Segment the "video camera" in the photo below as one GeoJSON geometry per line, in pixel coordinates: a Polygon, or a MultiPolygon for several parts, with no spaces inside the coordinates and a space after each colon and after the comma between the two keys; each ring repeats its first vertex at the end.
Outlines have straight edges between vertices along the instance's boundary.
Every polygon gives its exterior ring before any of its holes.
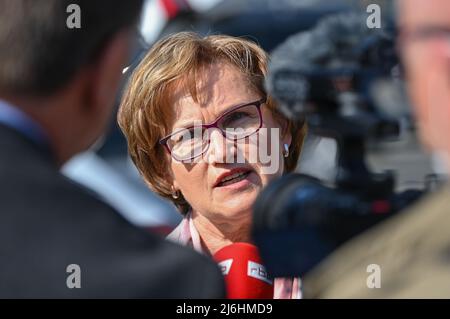
{"type": "Polygon", "coordinates": [[[375,101],[373,90],[378,81],[392,81],[399,72],[399,63],[395,48],[395,28],[371,29],[366,26],[366,16],[355,13],[346,13],[326,17],[312,30],[300,33],[289,38],[273,52],[266,84],[269,94],[275,98],[284,114],[293,120],[305,120],[309,131],[316,135],[335,139],[338,147],[337,174],[335,182],[331,185],[310,176],[301,174],[288,174],[270,184],[259,196],[254,207],[253,237],[260,250],[261,255],[271,275],[275,277],[302,276],[315,266],[339,246],[356,235],[402,210],[420,197],[424,191],[416,189],[395,193],[395,178],[391,172],[376,174],[370,171],[365,160],[366,141],[379,141],[398,137],[400,130],[399,120],[388,115],[375,101]]]}

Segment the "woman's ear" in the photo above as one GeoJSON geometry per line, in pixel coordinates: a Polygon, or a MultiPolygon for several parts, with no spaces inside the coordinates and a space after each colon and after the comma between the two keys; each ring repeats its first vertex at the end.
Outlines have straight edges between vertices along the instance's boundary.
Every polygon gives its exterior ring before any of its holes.
{"type": "Polygon", "coordinates": [[[288,130],[281,139],[281,143],[282,143],[281,147],[283,154],[284,157],[288,157],[290,153],[290,148],[292,141],[292,135],[288,130]]]}
{"type": "Polygon", "coordinates": [[[180,188],[176,180],[177,179],[173,179],[172,181],[173,189],[176,191],[180,190],[180,188]]]}
{"type": "Polygon", "coordinates": [[[169,161],[164,163],[168,164],[165,166],[168,168],[164,173],[162,176],[162,178],[167,182],[167,186],[168,184],[173,191],[175,180],[173,172],[171,168],[170,161],[169,161]]]}
{"type": "Polygon", "coordinates": [[[168,168],[166,175],[166,180],[172,185],[172,189],[176,191],[178,191],[180,190],[180,186],[177,181],[175,177],[175,175],[172,168],[172,160],[173,159],[169,158],[167,164],[168,162],[168,168]]]}
{"type": "Polygon", "coordinates": [[[291,132],[289,128],[289,123],[287,119],[284,118],[279,121],[280,122],[281,134],[281,141],[283,145],[282,145],[284,148],[284,144],[287,144],[289,148],[292,142],[292,136],[291,132]]]}

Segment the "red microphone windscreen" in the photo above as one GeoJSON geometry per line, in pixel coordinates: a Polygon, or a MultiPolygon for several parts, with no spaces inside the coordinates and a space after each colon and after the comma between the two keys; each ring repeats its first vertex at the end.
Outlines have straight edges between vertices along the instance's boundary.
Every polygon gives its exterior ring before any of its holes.
{"type": "Polygon", "coordinates": [[[213,257],[218,263],[224,276],[227,290],[227,297],[230,299],[273,299],[274,288],[273,281],[269,276],[265,268],[262,264],[257,247],[247,243],[234,243],[219,250],[213,257]]]}

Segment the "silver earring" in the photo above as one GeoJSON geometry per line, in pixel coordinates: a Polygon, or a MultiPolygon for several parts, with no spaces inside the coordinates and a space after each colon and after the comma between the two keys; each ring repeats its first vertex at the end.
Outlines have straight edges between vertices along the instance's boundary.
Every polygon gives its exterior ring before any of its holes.
{"type": "Polygon", "coordinates": [[[180,192],[176,190],[172,187],[172,196],[174,199],[178,199],[180,196],[180,192]]]}
{"type": "Polygon", "coordinates": [[[172,196],[174,199],[178,199],[180,196],[178,191],[177,191],[173,193],[172,192],[172,196]]]}
{"type": "Polygon", "coordinates": [[[288,144],[284,144],[284,150],[283,154],[286,159],[289,155],[289,148],[288,144]]]}

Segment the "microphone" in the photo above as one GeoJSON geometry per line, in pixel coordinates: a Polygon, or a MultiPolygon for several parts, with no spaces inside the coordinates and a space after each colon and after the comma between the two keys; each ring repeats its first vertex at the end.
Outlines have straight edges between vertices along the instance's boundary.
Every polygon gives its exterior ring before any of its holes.
{"type": "Polygon", "coordinates": [[[246,243],[234,243],[223,248],[214,254],[213,258],[217,261],[224,275],[228,299],[273,299],[274,291],[273,280],[268,274],[266,269],[262,264],[258,249],[256,246],[246,243]]]}

